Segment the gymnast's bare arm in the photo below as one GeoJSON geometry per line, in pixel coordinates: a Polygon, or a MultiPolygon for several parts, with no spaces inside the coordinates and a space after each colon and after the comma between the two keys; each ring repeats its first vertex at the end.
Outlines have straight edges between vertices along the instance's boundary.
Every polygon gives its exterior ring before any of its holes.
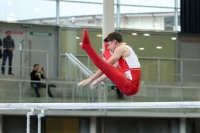
{"type": "MultiPolygon", "coordinates": [[[[106,79],[107,77],[104,73],[102,76],[96,79],[96,84],[97,84],[106,79]]],[[[120,65],[119,64],[117,61],[113,66],[116,68],[120,65]]]]}
{"type": "MultiPolygon", "coordinates": [[[[113,54],[108,60],[107,62],[113,65],[114,64],[118,61],[121,56],[122,58],[122,56],[124,53],[124,49],[120,46],[116,48],[113,54]]],[[[89,84],[94,80],[98,78],[103,75],[102,71],[100,70],[98,70],[94,75],[89,78],[78,83],[78,86],[83,86],[89,84]]]]}
{"type": "Polygon", "coordinates": [[[112,55],[108,60],[107,62],[111,64],[114,64],[123,56],[124,50],[120,45],[119,47],[117,47],[112,55]]]}
{"type": "Polygon", "coordinates": [[[89,78],[82,81],[78,83],[78,86],[83,86],[89,84],[95,79],[103,75],[102,71],[100,70],[98,70],[94,75],[89,78]]]}
{"type": "MultiPolygon", "coordinates": [[[[104,73],[103,75],[97,78],[95,83],[94,81],[92,82],[96,84],[95,85],[99,84],[99,83],[107,78],[107,77],[104,73]]],[[[116,68],[118,68],[119,64],[117,61],[113,66],[116,68]]],[[[103,59],[106,61],[106,59],[104,57],[103,59]]],[[[94,85],[92,84],[91,82],[90,86],[94,85]]]]}
{"type": "MultiPolygon", "coordinates": [[[[90,84],[90,88],[92,89],[96,88],[99,84],[101,82],[107,78],[107,77],[104,73],[103,75],[95,80],[90,84]]],[[[113,66],[116,68],[118,68],[119,64],[117,61],[113,66]]]]}

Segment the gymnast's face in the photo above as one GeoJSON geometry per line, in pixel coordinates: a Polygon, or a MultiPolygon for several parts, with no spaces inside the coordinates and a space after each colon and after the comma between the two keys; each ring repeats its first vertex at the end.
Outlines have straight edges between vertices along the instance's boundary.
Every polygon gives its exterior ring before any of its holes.
{"type": "Polygon", "coordinates": [[[108,44],[108,49],[113,53],[114,53],[114,49],[115,51],[117,44],[116,46],[117,42],[118,41],[114,40],[112,41],[106,42],[107,46],[108,44]]]}

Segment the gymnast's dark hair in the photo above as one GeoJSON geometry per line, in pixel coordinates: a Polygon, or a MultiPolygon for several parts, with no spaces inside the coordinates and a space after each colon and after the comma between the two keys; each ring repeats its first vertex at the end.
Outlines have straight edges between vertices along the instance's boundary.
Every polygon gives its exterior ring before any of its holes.
{"type": "Polygon", "coordinates": [[[104,42],[107,42],[115,40],[119,43],[123,42],[122,41],[122,37],[121,34],[120,34],[116,32],[113,32],[109,34],[108,35],[104,40],[104,42]]]}

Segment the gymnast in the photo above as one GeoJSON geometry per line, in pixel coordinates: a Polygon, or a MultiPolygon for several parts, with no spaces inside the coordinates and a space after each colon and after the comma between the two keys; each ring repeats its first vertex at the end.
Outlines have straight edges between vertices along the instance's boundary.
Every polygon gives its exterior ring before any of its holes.
{"type": "Polygon", "coordinates": [[[137,56],[131,47],[127,45],[123,45],[122,42],[122,37],[119,33],[115,32],[110,33],[104,40],[104,42],[108,45],[108,49],[112,52],[112,56],[106,61],[108,62],[105,61],[95,52],[90,43],[88,34],[86,30],[84,30],[83,34],[83,38],[81,47],[85,50],[93,62],[99,69],[94,75],[89,78],[78,83],[78,86],[83,86],[89,83],[91,88],[95,88],[97,84],[107,77],[119,88],[121,92],[128,96],[134,95],[139,91],[140,81],[140,64],[138,60],[137,56]],[[120,66],[121,70],[117,67],[120,66]]]}

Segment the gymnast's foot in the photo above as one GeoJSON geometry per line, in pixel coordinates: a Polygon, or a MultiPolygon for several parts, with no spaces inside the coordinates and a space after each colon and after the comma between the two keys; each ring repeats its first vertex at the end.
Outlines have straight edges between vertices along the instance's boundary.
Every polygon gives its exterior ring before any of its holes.
{"type": "Polygon", "coordinates": [[[83,34],[83,38],[81,47],[83,48],[81,49],[85,49],[86,47],[91,45],[89,39],[88,33],[87,30],[84,29],[83,34]]]}

